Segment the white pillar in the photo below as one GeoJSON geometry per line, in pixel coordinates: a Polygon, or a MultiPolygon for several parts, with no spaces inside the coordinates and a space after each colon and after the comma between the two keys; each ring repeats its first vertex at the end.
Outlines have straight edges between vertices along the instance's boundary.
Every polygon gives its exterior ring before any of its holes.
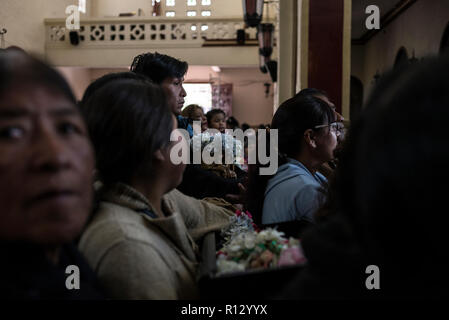
{"type": "Polygon", "coordinates": [[[278,69],[276,91],[274,102],[274,112],[281,103],[294,95],[296,87],[297,57],[297,19],[298,21],[297,11],[298,1],[301,2],[300,0],[294,0],[290,1],[280,1],[279,6],[279,33],[277,38],[278,60],[278,69]]]}

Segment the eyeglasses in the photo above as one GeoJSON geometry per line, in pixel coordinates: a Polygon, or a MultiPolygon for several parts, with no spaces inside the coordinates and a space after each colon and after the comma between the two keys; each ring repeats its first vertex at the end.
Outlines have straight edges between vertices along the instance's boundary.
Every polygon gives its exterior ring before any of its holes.
{"type": "Polygon", "coordinates": [[[342,133],[344,128],[344,124],[341,122],[334,122],[329,124],[319,125],[315,126],[314,129],[318,129],[328,127],[330,127],[330,131],[332,131],[336,133],[336,134],[340,134],[342,133]]]}

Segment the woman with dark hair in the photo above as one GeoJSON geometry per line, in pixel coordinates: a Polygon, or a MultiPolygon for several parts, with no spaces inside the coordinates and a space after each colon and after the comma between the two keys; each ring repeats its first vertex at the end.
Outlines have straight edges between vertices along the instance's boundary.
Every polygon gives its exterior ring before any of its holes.
{"type": "Polygon", "coordinates": [[[278,137],[279,167],[275,176],[261,176],[252,174],[250,185],[251,190],[249,209],[254,211],[255,216],[262,214],[261,223],[270,224],[295,220],[314,221],[314,215],[324,199],[327,182],[326,178],[317,171],[321,164],[333,158],[333,151],[337,143],[337,136],[335,116],[331,108],[323,101],[314,97],[305,97],[303,98],[292,98],[284,102],[278,109],[273,118],[271,128],[278,130],[278,137]]]}
{"type": "Polygon", "coordinates": [[[101,299],[94,274],[73,244],[78,237],[88,217],[92,203],[92,186],[94,163],[94,155],[84,122],[75,104],[75,99],[68,85],[62,76],[48,66],[18,50],[0,51],[0,238],[0,247],[2,254],[0,290],[0,297],[11,299],[101,299]]]}
{"type": "Polygon", "coordinates": [[[122,299],[190,299],[198,297],[197,278],[198,265],[196,240],[200,239],[205,233],[223,228],[228,225],[231,212],[186,196],[175,190],[181,180],[185,165],[172,163],[171,158],[172,148],[179,142],[170,142],[171,133],[177,129],[176,120],[168,106],[163,89],[135,74],[133,79],[118,74],[106,81],[99,79],[92,86],[97,89],[89,91],[91,96],[83,99],[82,109],[87,121],[90,135],[96,152],[98,177],[103,185],[98,192],[99,206],[80,241],[80,248],[97,274],[105,289],[111,297],[122,299]]]}
{"type": "Polygon", "coordinates": [[[333,110],[335,114],[336,120],[338,122],[342,122],[344,121],[344,117],[339,113],[336,110],[335,104],[330,100],[326,92],[323,91],[318,89],[312,88],[305,88],[298,92],[295,96],[297,98],[305,97],[308,96],[312,96],[320,99],[327,103],[333,110]]]}
{"type": "MultiPolygon", "coordinates": [[[[127,79],[135,79],[145,81],[145,80],[150,81],[146,76],[130,72],[116,72],[114,73],[110,73],[102,76],[93,81],[86,89],[81,100],[80,105],[81,109],[85,105],[87,101],[93,94],[95,92],[100,88],[106,84],[111,81],[122,79],[122,80],[127,79]]],[[[88,112],[90,110],[84,110],[84,112],[88,112]]]]}
{"type": "Polygon", "coordinates": [[[182,110],[181,115],[189,120],[189,122],[193,127],[193,121],[200,121],[201,123],[201,132],[202,132],[208,129],[207,123],[207,119],[205,115],[204,116],[203,108],[196,104],[191,104],[187,106],[182,110]]]}
{"type": "Polygon", "coordinates": [[[338,127],[339,134],[337,138],[337,146],[334,151],[334,158],[321,166],[318,171],[324,175],[328,179],[332,179],[336,168],[338,165],[338,156],[344,141],[345,132],[344,117],[339,113],[336,110],[335,104],[330,100],[326,92],[318,89],[312,88],[304,88],[294,96],[298,98],[308,96],[312,96],[320,99],[327,103],[333,110],[335,114],[336,120],[338,127]]]}
{"type": "Polygon", "coordinates": [[[447,168],[449,157],[447,126],[449,119],[449,56],[441,60],[431,60],[420,64],[402,67],[393,71],[380,80],[362,114],[351,127],[342,154],[335,182],[330,187],[331,213],[304,236],[302,244],[310,265],[291,288],[290,296],[305,298],[447,298],[449,252],[446,245],[449,241],[447,206],[449,172],[447,168]]]}

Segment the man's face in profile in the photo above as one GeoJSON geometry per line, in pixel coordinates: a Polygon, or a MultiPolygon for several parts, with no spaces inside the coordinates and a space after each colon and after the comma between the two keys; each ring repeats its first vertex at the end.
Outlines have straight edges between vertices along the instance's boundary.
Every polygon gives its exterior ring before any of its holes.
{"type": "Polygon", "coordinates": [[[162,88],[163,88],[167,95],[167,99],[171,110],[177,116],[181,114],[181,110],[184,104],[185,100],[184,98],[187,94],[183,87],[184,78],[177,78],[167,77],[161,84],[162,88]]]}

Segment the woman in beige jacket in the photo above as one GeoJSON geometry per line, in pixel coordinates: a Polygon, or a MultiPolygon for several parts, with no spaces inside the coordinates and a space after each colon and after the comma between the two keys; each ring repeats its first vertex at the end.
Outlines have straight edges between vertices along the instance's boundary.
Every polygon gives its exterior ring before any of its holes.
{"type": "Polygon", "coordinates": [[[106,292],[111,298],[128,299],[193,299],[198,297],[197,277],[198,263],[198,249],[195,241],[210,231],[219,230],[228,224],[232,212],[206,202],[188,197],[174,189],[180,183],[185,165],[171,163],[170,151],[177,142],[170,142],[170,134],[176,127],[176,120],[169,110],[163,91],[140,76],[123,73],[106,81],[83,101],[82,109],[87,121],[90,135],[97,154],[97,168],[99,177],[103,185],[98,192],[99,204],[79,243],[79,247],[98,276],[106,292]]]}

